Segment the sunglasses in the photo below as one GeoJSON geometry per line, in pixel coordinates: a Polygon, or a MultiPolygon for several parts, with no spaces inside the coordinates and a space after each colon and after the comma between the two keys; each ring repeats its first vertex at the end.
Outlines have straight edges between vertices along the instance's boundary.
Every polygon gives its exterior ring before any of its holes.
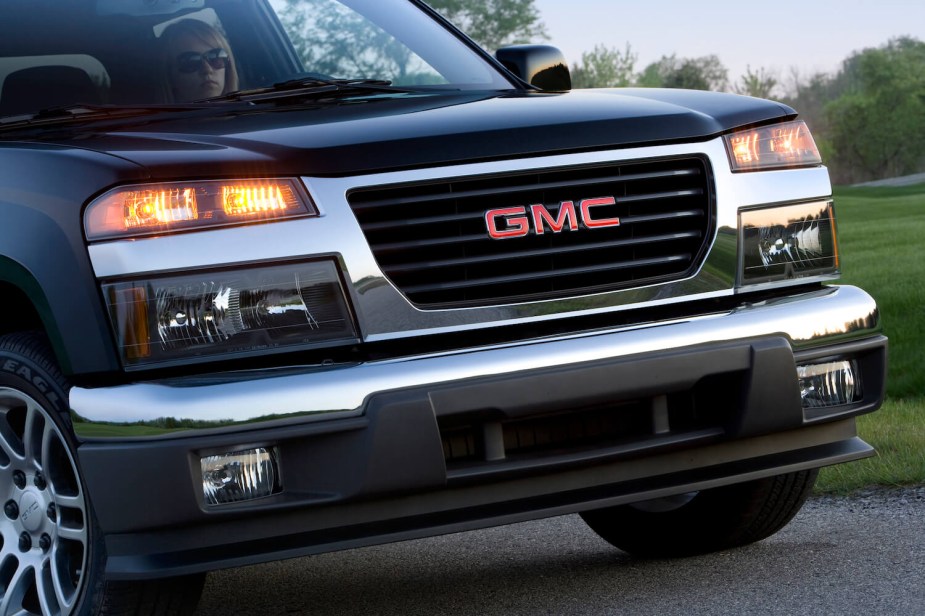
{"type": "Polygon", "coordinates": [[[193,73],[199,70],[203,61],[207,62],[212,69],[217,71],[226,68],[229,60],[229,56],[227,51],[221,48],[215,48],[202,53],[196,52],[184,52],[177,57],[177,68],[180,73],[193,73]]]}

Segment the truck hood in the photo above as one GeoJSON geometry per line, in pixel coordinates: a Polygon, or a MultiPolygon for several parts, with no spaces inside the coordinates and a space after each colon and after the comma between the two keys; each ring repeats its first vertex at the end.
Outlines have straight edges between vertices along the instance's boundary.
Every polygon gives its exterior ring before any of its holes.
{"type": "Polygon", "coordinates": [[[192,117],[166,114],[99,131],[87,126],[74,130],[72,138],[63,140],[63,132],[57,132],[56,143],[103,151],[146,167],[154,178],[214,174],[220,165],[225,173],[242,164],[249,174],[351,175],[436,165],[708,139],[737,127],[796,116],[792,109],[779,103],[723,93],[656,89],[612,89],[608,90],[578,90],[566,93],[436,93],[369,96],[322,102],[287,102],[225,112],[217,104],[215,112],[192,117]]]}

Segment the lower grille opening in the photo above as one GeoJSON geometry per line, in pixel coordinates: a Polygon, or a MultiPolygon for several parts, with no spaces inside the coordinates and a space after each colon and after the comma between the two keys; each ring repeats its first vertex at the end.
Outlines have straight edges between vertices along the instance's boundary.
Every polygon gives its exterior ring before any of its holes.
{"type": "Polygon", "coordinates": [[[725,427],[734,416],[741,400],[741,375],[723,375],[706,378],[690,391],[661,395],[630,401],[623,401],[521,418],[509,419],[491,411],[438,418],[448,474],[458,470],[479,467],[505,467],[531,460],[552,460],[600,450],[607,455],[630,455],[654,449],[683,445],[685,438],[715,438],[723,434],[725,427]]]}

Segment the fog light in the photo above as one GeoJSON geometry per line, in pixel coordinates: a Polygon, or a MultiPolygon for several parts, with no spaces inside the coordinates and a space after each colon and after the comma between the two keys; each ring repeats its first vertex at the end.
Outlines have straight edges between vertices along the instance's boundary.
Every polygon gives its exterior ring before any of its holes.
{"type": "Polygon", "coordinates": [[[830,362],[798,366],[797,371],[800,387],[803,408],[824,408],[844,405],[859,401],[862,397],[860,377],[856,361],[834,361],[830,362]]]}
{"type": "Polygon", "coordinates": [[[256,448],[200,458],[205,503],[212,505],[224,504],[256,499],[271,495],[278,490],[275,449],[256,448]]]}

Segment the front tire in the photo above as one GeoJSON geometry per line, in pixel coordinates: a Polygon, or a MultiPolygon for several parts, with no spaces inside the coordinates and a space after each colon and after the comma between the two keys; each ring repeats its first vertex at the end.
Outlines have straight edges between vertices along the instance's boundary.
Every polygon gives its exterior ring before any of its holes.
{"type": "Polygon", "coordinates": [[[30,614],[58,615],[87,614],[177,614],[192,613],[204,583],[204,575],[136,583],[107,583],[104,579],[105,549],[80,472],[67,402],[68,383],[58,368],[44,338],[36,334],[20,333],[0,336],[0,508],[0,616],[30,614]]]}
{"type": "Polygon", "coordinates": [[[640,557],[678,557],[705,553],[742,546],[768,537],[780,530],[796,515],[811,492],[819,470],[814,469],[766,478],[664,499],[583,512],[582,519],[602,538],[621,550],[640,557]]]}

